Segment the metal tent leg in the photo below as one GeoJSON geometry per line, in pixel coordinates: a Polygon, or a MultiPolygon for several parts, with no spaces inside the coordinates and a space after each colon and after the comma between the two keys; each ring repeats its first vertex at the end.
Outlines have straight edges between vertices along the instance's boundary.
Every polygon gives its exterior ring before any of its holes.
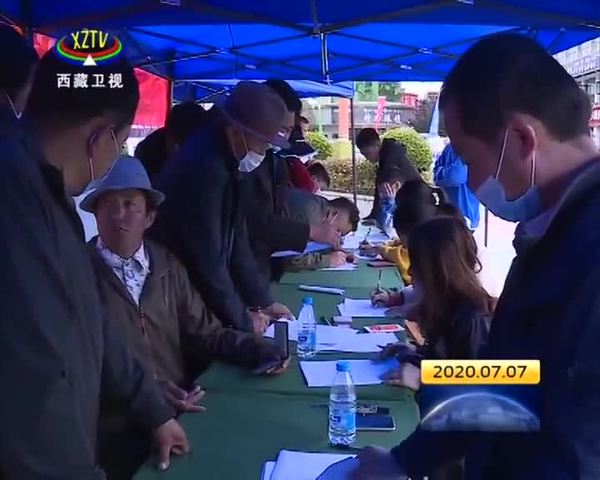
{"type": "Polygon", "coordinates": [[[356,205],[357,201],[357,180],[356,157],[356,153],[355,148],[356,144],[355,131],[354,106],[354,101],[353,96],[350,100],[350,109],[351,143],[352,172],[353,184],[353,200],[356,205]]]}

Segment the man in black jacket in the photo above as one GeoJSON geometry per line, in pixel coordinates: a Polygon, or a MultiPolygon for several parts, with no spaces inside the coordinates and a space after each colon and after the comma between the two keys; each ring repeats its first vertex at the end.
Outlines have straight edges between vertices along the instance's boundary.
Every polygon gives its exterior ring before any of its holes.
{"type": "Polygon", "coordinates": [[[372,210],[364,220],[369,220],[374,222],[378,221],[381,215],[381,209],[378,189],[383,183],[392,179],[403,184],[411,180],[420,179],[421,177],[417,169],[407,157],[405,146],[393,139],[384,139],[382,142],[376,130],[372,128],[365,128],[360,131],[356,138],[356,144],[362,154],[371,162],[377,164],[375,183],[374,198],[372,210]]]}
{"type": "Polygon", "coordinates": [[[541,363],[541,383],[534,386],[541,401],[537,413],[541,430],[534,432],[435,432],[419,429],[391,451],[374,447],[359,453],[360,467],[352,478],[374,480],[425,476],[446,461],[466,456],[466,480],[542,479],[600,479],[600,404],[598,346],[600,339],[600,222],[600,157],[587,127],[591,111],[588,97],[564,68],[533,39],[518,35],[498,35],[481,40],[464,54],[446,79],[439,102],[453,147],[469,166],[469,186],[490,211],[507,220],[519,222],[515,238],[516,255],[494,314],[484,359],[539,359],[541,363]]]}
{"type": "Polygon", "coordinates": [[[264,85],[252,82],[240,82],[217,108],[209,125],[194,134],[166,166],[156,185],[167,197],[160,207],[156,222],[149,232],[151,238],[163,244],[176,255],[188,269],[191,280],[201,293],[208,306],[224,324],[242,330],[263,332],[265,313],[270,317],[291,316],[289,310],[281,304],[274,303],[268,291],[268,284],[260,280],[255,259],[248,240],[246,222],[248,195],[243,177],[261,164],[270,145],[287,145],[287,140],[279,133],[285,111],[285,104],[273,91],[264,85]]]}
{"type": "MultiPolygon", "coordinates": [[[[248,175],[249,186],[247,203],[248,229],[251,247],[256,257],[259,271],[264,281],[268,283],[272,276],[271,253],[284,250],[303,251],[310,240],[322,243],[327,243],[339,248],[340,236],[327,222],[305,223],[288,217],[285,210],[286,194],[289,178],[286,160],[279,157],[272,148],[267,153],[265,160],[259,167],[248,175]]],[[[283,118],[280,131],[289,139],[303,104],[296,93],[288,83],[282,80],[271,79],[264,82],[279,95],[286,105],[286,112],[283,118]]]]}
{"type": "Polygon", "coordinates": [[[4,203],[0,211],[0,248],[3,254],[0,270],[0,382],[6,391],[0,397],[0,478],[42,480],[99,480],[105,477],[96,460],[96,437],[101,391],[121,398],[140,425],[153,432],[161,454],[161,468],[167,468],[170,449],[181,452],[188,449],[185,435],[166,406],[155,383],[129,355],[116,324],[108,319],[99,298],[96,279],[85,248],[82,227],[69,196],[80,194],[89,183],[106,172],[116,158],[129,131],[139,96],[133,69],[119,59],[107,66],[79,67],[62,61],[53,48],[41,61],[37,69],[24,120],[18,121],[15,109],[3,105],[0,111],[0,186],[4,203]],[[121,75],[122,89],[77,89],[57,88],[57,76],[84,73],[109,78],[109,73],[121,75]]]}

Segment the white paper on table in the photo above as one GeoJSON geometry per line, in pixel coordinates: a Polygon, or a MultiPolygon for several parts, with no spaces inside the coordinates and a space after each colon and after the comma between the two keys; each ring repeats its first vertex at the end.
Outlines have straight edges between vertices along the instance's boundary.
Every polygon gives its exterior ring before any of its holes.
{"type": "Polygon", "coordinates": [[[349,250],[355,250],[359,249],[360,243],[360,242],[364,239],[358,236],[349,234],[342,238],[342,246],[341,244],[342,249],[349,250]]]}
{"type": "Polygon", "coordinates": [[[324,345],[318,349],[322,350],[358,353],[373,353],[380,352],[381,350],[380,346],[385,346],[389,344],[398,342],[398,338],[392,333],[385,332],[381,333],[357,333],[343,338],[334,345],[329,346],[324,345]]]}
{"type": "MultiPolygon", "coordinates": [[[[330,347],[338,343],[343,341],[348,337],[353,336],[357,333],[356,329],[325,325],[316,325],[317,349],[321,346],[330,347]]],[[[288,323],[288,336],[289,340],[296,341],[298,340],[299,323],[297,321],[288,323]]],[[[274,325],[272,324],[267,329],[264,336],[270,338],[274,338],[274,325]]]]}
{"type": "Polygon", "coordinates": [[[386,317],[385,313],[388,308],[373,306],[370,299],[346,299],[344,303],[338,305],[338,309],[341,315],[357,318],[366,317],[384,318],[386,317]]]}
{"type": "Polygon", "coordinates": [[[319,480],[348,480],[352,477],[350,475],[359,467],[360,463],[356,457],[351,457],[331,465],[316,479],[319,480]]]}
{"type": "Polygon", "coordinates": [[[357,266],[356,264],[352,263],[347,263],[343,265],[336,267],[328,267],[320,269],[323,271],[352,271],[356,270],[357,266]]]}
{"type": "Polygon", "coordinates": [[[268,461],[263,464],[261,476],[261,480],[271,480],[272,476],[272,474],[275,468],[276,462],[270,461],[268,461]]]}
{"type": "MultiPolygon", "coordinates": [[[[271,480],[316,480],[330,466],[353,456],[351,455],[320,453],[310,453],[282,450],[278,456],[276,464],[271,476],[271,480]]],[[[346,480],[346,477],[333,477],[329,476],[321,478],[329,480],[346,480]]]]}
{"type": "Polygon", "coordinates": [[[358,252],[357,252],[354,254],[355,258],[362,260],[373,261],[383,260],[383,258],[379,255],[373,257],[373,256],[364,255],[358,252]]]}
{"type": "Polygon", "coordinates": [[[301,252],[288,250],[286,251],[282,251],[274,252],[271,256],[271,258],[291,257],[304,255],[305,254],[311,253],[328,249],[332,248],[331,245],[314,242],[308,242],[306,248],[301,252]]]}
{"type": "MultiPolygon", "coordinates": [[[[384,381],[380,378],[387,372],[399,366],[398,362],[394,357],[384,361],[360,360],[346,360],[350,365],[350,373],[352,377],[354,385],[371,385],[380,384],[384,381]]],[[[336,365],[337,361],[301,361],[300,366],[308,386],[311,387],[331,387],[336,373],[336,365]]]]}

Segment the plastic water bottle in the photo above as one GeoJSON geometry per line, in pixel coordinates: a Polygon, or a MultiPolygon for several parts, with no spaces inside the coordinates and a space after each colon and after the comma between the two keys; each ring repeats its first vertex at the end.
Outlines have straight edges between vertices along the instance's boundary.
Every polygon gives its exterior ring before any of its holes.
{"type": "Polygon", "coordinates": [[[304,359],[313,357],[316,353],[316,347],[317,343],[316,338],[316,324],[313,306],[313,301],[312,297],[305,297],[303,300],[303,305],[298,318],[298,334],[297,351],[299,358],[304,359]]]}
{"type": "Polygon", "coordinates": [[[346,361],[338,361],[336,367],[337,372],[330,391],[329,416],[329,425],[328,434],[331,445],[348,446],[354,442],[356,435],[356,396],[355,389],[350,372],[350,364],[346,361]]]}
{"type": "Polygon", "coordinates": [[[381,201],[381,210],[382,210],[380,222],[380,227],[389,237],[393,227],[393,216],[395,208],[395,200],[386,198],[381,201]]]}

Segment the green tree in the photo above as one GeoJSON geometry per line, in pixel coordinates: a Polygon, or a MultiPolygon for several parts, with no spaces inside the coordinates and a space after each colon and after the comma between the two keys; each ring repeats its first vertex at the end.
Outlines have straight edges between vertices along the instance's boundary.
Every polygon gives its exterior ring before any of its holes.
{"type": "Polygon", "coordinates": [[[403,144],[406,148],[408,158],[422,174],[430,175],[433,159],[433,154],[426,140],[413,128],[396,128],[388,131],[384,134],[384,138],[391,138],[403,144]]]}
{"type": "Polygon", "coordinates": [[[332,156],[333,152],[333,147],[331,143],[327,137],[323,133],[313,131],[308,133],[306,137],[307,142],[316,150],[318,151],[316,158],[323,160],[327,160],[332,156]]]}

